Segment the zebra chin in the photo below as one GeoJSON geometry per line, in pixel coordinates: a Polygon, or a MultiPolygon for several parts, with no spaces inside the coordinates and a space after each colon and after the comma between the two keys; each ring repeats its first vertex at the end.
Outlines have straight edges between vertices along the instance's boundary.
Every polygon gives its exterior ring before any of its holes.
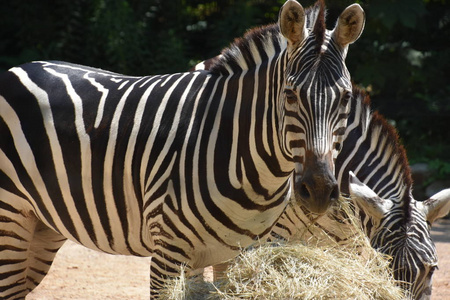
{"type": "Polygon", "coordinates": [[[305,157],[302,170],[302,174],[296,174],[294,182],[294,196],[298,203],[305,208],[312,214],[322,215],[326,213],[331,206],[339,200],[340,193],[339,186],[333,172],[334,167],[332,162],[331,155],[319,156],[311,152],[307,151],[305,157]]]}

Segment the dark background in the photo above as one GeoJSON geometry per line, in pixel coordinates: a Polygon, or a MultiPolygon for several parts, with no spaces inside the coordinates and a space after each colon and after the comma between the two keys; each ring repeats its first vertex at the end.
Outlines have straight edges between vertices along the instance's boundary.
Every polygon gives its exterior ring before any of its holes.
{"type": "MultiPolygon", "coordinates": [[[[245,31],[254,26],[276,22],[279,9],[285,0],[228,0],[206,1],[184,0],[41,0],[37,1],[25,0],[18,1],[2,0],[0,4],[0,71],[33,60],[62,60],[101,68],[130,75],[148,75],[184,71],[200,61],[215,56],[236,37],[242,36],[245,31]]],[[[350,46],[347,63],[354,82],[370,92],[373,106],[388,118],[398,129],[411,163],[426,162],[436,171],[433,179],[450,179],[450,0],[369,0],[359,1],[366,13],[366,26],[362,36],[355,44],[350,46]]],[[[354,1],[340,0],[326,1],[328,10],[327,25],[331,30],[342,10],[354,1]]],[[[300,1],[305,8],[315,2],[310,0],[300,1]]]]}

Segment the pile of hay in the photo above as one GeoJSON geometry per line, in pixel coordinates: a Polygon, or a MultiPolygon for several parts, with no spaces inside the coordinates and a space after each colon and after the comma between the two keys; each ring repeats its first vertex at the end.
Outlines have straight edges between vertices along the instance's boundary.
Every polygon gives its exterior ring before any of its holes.
{"type": "Polygon", "coordinates": [[[179,279],[169,282],[162,299],[180,300],[185,299],[362,299],[405,299],[402,291],[395,283],[389,271],[387,260],[379,254],[369,258],[362,256],[350,251],[332,248],[306,246],[302,244],[291,244],[266,244],[251,250],[243,251],[231,264],[227,271],[226,278],[219,282],[206,282],[197,276],[193,278],[185,278],[183,274],[179,279]]]}
{"type": "MultiPolygon", "coordinates": [[[[202,277],[187,278],[183,275],[176,280],[167,282],[167,288],[163,293],[162,298],[175,300],[190,299],[316,299],[405,299],[404,293],[397,285],[392,276],[388,259],[371,248],[363,234],[359,231],[353,244],[344,248],[335,245],[321,246],[304,242],[276,243],[267,243],[249,250],[242,251],[240,255],[231,262],[225,278],[218,282],[205,282],[202,277]]],[[[355,232],[360,228],[355,225],[355,232]]]]}
{"type": "Polygon", "coordinates": [[[228,279],[217,293],[219,298],[228,299],[235,297],[243,299],[376,299],[403,299],[403,292],[396,286],[388,269],[388,262],[383,258],[376,256],[369,259],[358,256],[351,252],[334,248],[324,248],[307,246],[300,244],[288,244],[276,247],[266,245],[247,252],[243,252],[231,266],[227,273],[228,279]]]}

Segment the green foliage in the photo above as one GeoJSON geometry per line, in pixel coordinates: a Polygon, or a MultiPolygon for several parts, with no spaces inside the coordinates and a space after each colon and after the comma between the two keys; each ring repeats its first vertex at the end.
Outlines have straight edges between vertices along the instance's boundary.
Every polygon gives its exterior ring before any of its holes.
{"type": "MultiPolygon", "coordinates": [[[[155,0],[63,0],[17,1],[7,0],[0,3],[0,70],[5,70],[15,65],[33,60],[64,60],[133,75],[155,74],[184,71],[199,61],[215,56],[236,37],[241,36],[250,27],[276,22],[279,9],[285,0],[175,0],[171,1],[155,0]]],[[[395,122],[412,161],[438,160],[444,165],[450,161],[450,84],[448,72],[450,64],[450,3],[446,0],[359,0],[366,13],[367,21],[363,35],[355,44],[350,46],[347,64],[354,81],[371,92],[373,107],[395,122]]],[[[328,0],[328,27],[332,28],[343,9],[355,0],[328,0]]],[[[299,0],[305,7],[313,4],[314,0],[299,0]]],[[[446,166],[442,172],[450,177],[450,172],[446,166]]]]}
{"type": "MultiPolygon", "coordinates": [[[[428,161],[431,157],[442,164],[450,162],[450,85],[447,66],[450,66],[450,7],[446,1],[396,0],[389,0],[376,1],[364,1],[363,5],[367,14],[366,28],[360,41],[350,47],[348,65],[355,82],[369,88],[371,92],[373,107],[395,122],[412,162],[428,161]]],[[[443,176],[450,176],[449,168],[441,168],[443,176]]]]}
{"type": "Polygon", "coordinates": [[[434,172],[436,178],[434,179],[448,179],[450,172],[450,162],[446,161],[443,161],[439,159],[433,159],[428,161],[428,163],[430,167],[434,172]]]}

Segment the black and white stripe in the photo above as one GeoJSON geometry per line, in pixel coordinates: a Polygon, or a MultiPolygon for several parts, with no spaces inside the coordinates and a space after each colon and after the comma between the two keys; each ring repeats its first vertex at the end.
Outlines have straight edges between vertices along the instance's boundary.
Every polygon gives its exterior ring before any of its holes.
{"type": "MultiPolygon", "coordinates": [[[[400,281],[402,286],[412,299],[429,299],[431,294],[432,276],[437,266],[436,250],[430,234],[430,226],[437,219],[446,215],[450,208],[450,189],[445,190],[425,201],[416,201],[412,196],[412,181],[405,151],[400,144],[395,128],[376,112],[371,114],[369,98],[355,88],[353,94],[352,107],[341,151],[336,160],[336,175],[342,192],[351,196],[355,206],[355,213],[359,216],[363,229],[373,248],[392,257],[391,267],[395,278],[400,281]]],[[[290,205],[275,226],[271,234],[274,239],[314,239],[319,242],[329,242],[326,237],[330,237],[343,246],[353,239],[354,232],[352,226],[343,212],[337,207],[332,208],[328,214],[317,218],[310,215],[308,211],[297,206],[290,205]],[[310,225],[314,222],[321,229],[315,232],[310,225]],[[320,232],[325,232],[326,236],[321,236],[320,232]]]]}
{"type": "MultiPolygon", "coordinates": [[[[226,49],[211,70],[143,77],[133,77],[63,62],[35,62],[16,67],[0,75],[0,262],[0,298],[5,299],[21,299],[40,282],[47,272],[58,249],[67,238],[93,249],[109,253],[151,257],[151,294],[156,295],[166,276],[179,274],[179,265],[186,264],[189,269],[201,268],[233,257],[239,250],[268,235],[291,198],[291,185],[298,152],[312,153],[315,160],[304,165],[301,181],[309,175],[321,179],[315,185],[333,191],[332,159],[319,169],[315,164],[324,156],[329,156],[347,117],[348,106],[340,100],[350,87],[350,78],[344,63],[348,44],[357,39],[364,23],[362,9],[356,8],[356,21],[337,25],[333,32],[355,32],[347,27],[356,26],[357,36],[338,35],[324,30],[324,39],[316,38],[320,29],[305,30],[304,9],[295,1],[289,0],[280,12],[280,24],[255,29],[226,49]]],[[[333,195],[319,195],[311,189],[301,202],[320,213],[330,205],[333,195]]]]}
{"type": "MultiPolygon", "coordinates": [[[[344,194],[350,195],[350,181],[355,189],[353,192],[354,200],[360,203],[362,210],[356,205],[356,212],[361,219],[365,233],[369,237],[374,248],[393,257],[392,266],[395,276],[414,299],[428,299],[431,293],[432,275],[437,265],[437,259],[434,244],[430,236],[430,226],[433,221],[447,214],[450,207],[449,190],[445,190],[425,201],[415,201],[411,195],[412,184],[405,151],[399,143],[395,129],[385,121],[383,117],[377,113],[371,113],[369,98],[357,89],[353,89],[353,97],[348,93],[341,101],[353,101],[347,126],[340,127],[337,131],[345,131],[345,139],[336,141],[334,155],[336,162],[336,177],[344,194]],[[369,209],[367,203],[372,196],[378,200],[372,202],[380,211],[369,209]],[[358,188],[358,178],[363,181],[360,185],[362,189],[358,188]],[[349,172],[356,174],[354,178],[349,172]]],[[[329,236],[344,247],[352,238],[355,233],[343,212],[336,206],[331,208],[327,215],[319,217],[310,214],[308,210],[291,202],[271,233],[271,239],[301,239],[308,240],[313,238],[315,242],[329,242],[329,236]],[[311,227],[312,222],[315,226],[311,227]]],[[[306,27],[312,30],[321,15],[317,5],[306,10],[306,27]]],[[[296,153],[295,160],[302,163],[297,165],[297,173],[301,175],[305,151],[301,147],[296,153]]],[[[196,68],[209,69],[211,62],[215,61],[217,57],[198,65],[196,68]]],[[[299,193],[300,185],[295,184],[294,193],[299,193]]],[[[319,131],[320,127],[312,129],[319,131]]],[[[324,39],[330,38],[325,34],[324,39]]],[[[312,139],[316,142],[321,139],[312,139]]]]}

